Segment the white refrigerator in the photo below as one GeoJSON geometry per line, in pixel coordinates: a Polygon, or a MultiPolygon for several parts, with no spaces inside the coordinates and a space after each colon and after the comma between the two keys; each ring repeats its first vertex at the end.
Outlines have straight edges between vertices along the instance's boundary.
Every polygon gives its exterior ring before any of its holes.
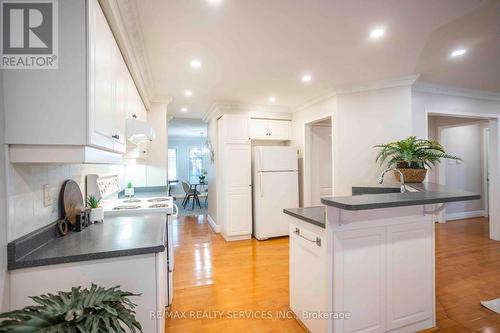
{"type": "Polygon", "coordinates": [[[297,151],[295,147],[283,146],[258,146],[253,148],[253,157],[252,161],[253,167],[253,229],[254,237],[260,240],[276,237],[289,235],[289,228],[288,221],[282,210],[286,208],[298,208],[298,166],[297,151]]]}

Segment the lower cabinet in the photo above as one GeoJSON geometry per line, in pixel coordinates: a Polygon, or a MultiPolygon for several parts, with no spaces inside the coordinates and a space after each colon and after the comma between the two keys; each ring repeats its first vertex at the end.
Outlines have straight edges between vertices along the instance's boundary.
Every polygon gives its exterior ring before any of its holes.
{"type": "Polygon", "coordinates": [[[328,308],[327,303],[328,298],[327,271],[327,247],[325,235],[325,229],[321,228],[287,215],[290,222],[290,235],[289,242],[290,246],[289,259],[290,260],[289,267],[290,308],[301,322],[310,332],[325,333],[328,331],[328,321],[319,317],[320,314],[325,314],[328,308]],[[313,242],[319,238],[320,242],[313,242]]]}
{"type": "Polygon", "coordinates": [[[388,332],[393,331],[402,332],[419,330],[419,323],[433,320],[434,308],[434,282],[433,225],[424,220],[408,223],[339,232],[334,233],[333,245],[333,311],[338,312],[350,312],[350,320],[339,320],[333,322],[335,332],[388,332]]]}

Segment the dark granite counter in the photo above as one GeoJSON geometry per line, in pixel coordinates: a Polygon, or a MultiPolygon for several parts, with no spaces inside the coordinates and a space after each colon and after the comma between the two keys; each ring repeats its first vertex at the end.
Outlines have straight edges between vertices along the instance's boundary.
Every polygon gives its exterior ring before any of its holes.
{"type": "Polygon", "coordinates": [[[326,223],[325,206],[318,206],[316,207],[292,208],[283,210],[284,213],[294,217],[305,221],[313,224],[322,228],[325,228],[326,223]]]}
{"type": "Polygon", "coordinates": [[[101,259],[161,252],[165,251],[166,231],[166,217],[162,214],[153,214],[151,215],[141,215],[106,217],[104,223],[93,224],[80,232],[71,232],[63,237],[56,237],[52,226],[45,227],[46,231],[37,231],[8,244],[8,269],[10,270],[22,268],[101,259]],[[42,233],[44,234],[42,243],[40,240],[42,233]]]}
{"type": "Polygon", "coordinates": [[[409,191],[405,193],[390,193],[368,194],[348,196],[330,197],[322,198],[321,201],[325,205],[351,211],[408,206],[432,204],[462,201],[477,200],[481,198],[479,194],[454,189],[446,186],[433,183],[413,183],[405,185],[417,191],[409,191]]]}

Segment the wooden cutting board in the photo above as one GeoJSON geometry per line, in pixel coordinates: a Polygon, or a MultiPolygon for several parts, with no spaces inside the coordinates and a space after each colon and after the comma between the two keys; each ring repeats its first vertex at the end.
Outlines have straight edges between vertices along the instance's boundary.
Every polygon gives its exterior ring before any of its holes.
{"type": "Polygon", "coordinates": [[[67,219],[72,225],[76,225],[76,215],[84,210],[84,202],[83,198],[82,193],[79,186],[75,181],[71,180],[67,180],[63,185],[61,192],[62,207],[63,207],[65,215],[67,219]]]}

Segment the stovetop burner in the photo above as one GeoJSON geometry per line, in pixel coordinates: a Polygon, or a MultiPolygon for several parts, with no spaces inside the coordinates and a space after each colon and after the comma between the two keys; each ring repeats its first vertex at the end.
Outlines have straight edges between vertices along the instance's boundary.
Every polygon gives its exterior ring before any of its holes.
{"type": "Polygon", "coordinates": [[[141,200],[139,199],[128,199],[121,201],[124,203],[134,203],[141,202],[141,200]]]}
{"type": "Polygon", "coordinates": [[[163,202],[168,201],[168,198],[153,198],[146,201],[150,202],[163,202]]]}
{"type": "Polygon", "coordinates": [[[138,209],[142,207],[138,205],[120,205],[122,206],[117,206],[112,209],[115,210],[127,210],[138,209]]]}
{"type": "Polygon", "coordinates": [[[149,208],[165,208],[169,206],[167,204],[163,204],[159,203],[161,204],[153,204],[148,207],[149,208]]]}

